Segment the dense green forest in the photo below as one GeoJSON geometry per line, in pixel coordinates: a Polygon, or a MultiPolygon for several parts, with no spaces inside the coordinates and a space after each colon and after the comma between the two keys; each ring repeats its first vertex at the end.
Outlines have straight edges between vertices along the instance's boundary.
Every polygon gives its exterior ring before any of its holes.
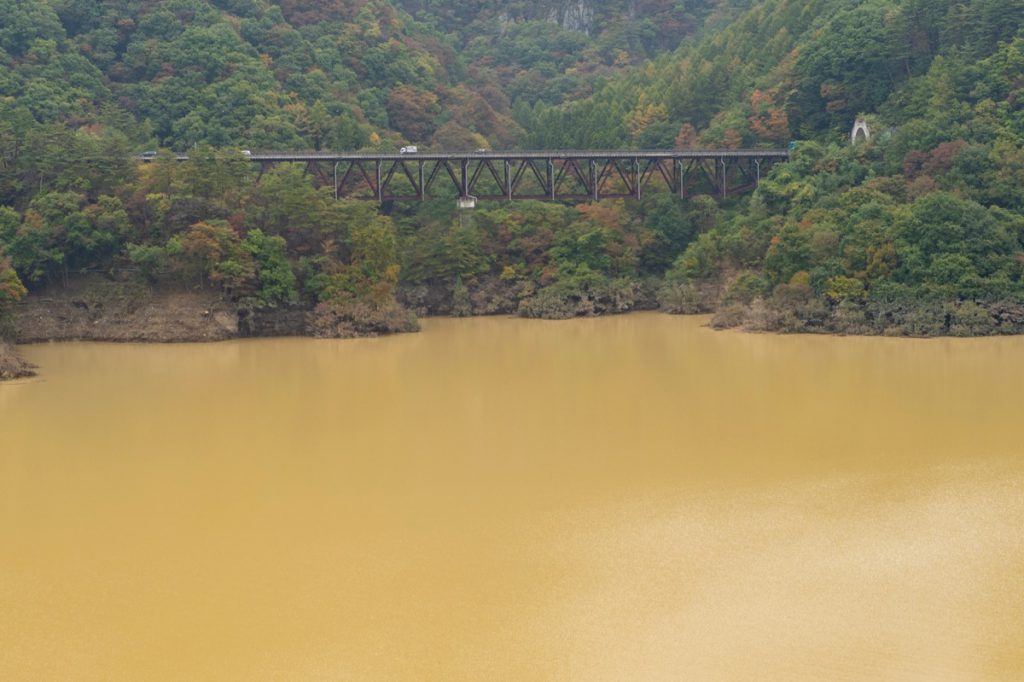
{"type": "Polygon", "coordinates": [[[9,335],[14,305],[27,291],[63,286],[84,271],[156,286],[214,288],[244,311],[298,306],[317,311],[316,325],[323,334],[352,319],[375,331],[412,328],[410,309],[455,314],[502,312],[557,318],[657,306],[673,312],[717,311],[717,324],[762,329],[929,335],[1024,332],[1024,0],[832,0],[568,2],[325,0],[0,0],[0,320],[9,335]],[[667,195],[575,206],[537,203],[485,204],[471,214],[457,214],[449,198],[410,207],[339,201],[296,168],[281,166],[257,180],[239,149],[393,150],[408,142],[435,149],[516,148],[729,148],[785,145],[796,140],[792,161],[775,169],[754,195],[722,201],[703,196],[684,202],[667,195]],[[150,149],[190,150],[194,161],[179,166],[164,151],[153,164],[135,164],[131,154],[150,149]],[[866,116],[875,133],[870,141],[850,146],[850,129],[857,116],[866,116]]]}

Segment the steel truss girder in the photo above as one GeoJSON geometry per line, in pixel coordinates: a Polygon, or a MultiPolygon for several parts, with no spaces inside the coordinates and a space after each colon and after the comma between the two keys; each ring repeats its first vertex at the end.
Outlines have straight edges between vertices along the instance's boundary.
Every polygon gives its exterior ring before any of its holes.
{"type": "MultiPolygon", "coordinates": [[[[723,197],[754,190],[771,167],[785,160],[768,154],[763,157],[719,157],[637,158],[613,157],[604,158],[560,156],[496,159],[491,158],[417,159],[364,158],[341,160],[333,163],[333,182],[328,168],[316,161],[308,161],[303,171],[321,186],[333,186],[337,198],[369,199],[378,201],[421,200],[454,194],[459,197],[509,201],[528,199],[555,201],[588,201],[617,198],[641,199],[651,185],[660,185],[681,199],[704,193],[723,197]]],[[[276,162],[260,161],[260,176],[276,162]]]]}

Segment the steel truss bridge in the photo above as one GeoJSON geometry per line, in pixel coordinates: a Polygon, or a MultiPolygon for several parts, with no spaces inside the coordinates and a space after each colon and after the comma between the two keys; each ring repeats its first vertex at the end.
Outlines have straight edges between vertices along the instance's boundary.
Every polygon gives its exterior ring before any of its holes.
{"type": "MultiPolygon", "coordinates": [[[[607,198],[641,198],[651,185],[661,185],[682,199],[701,194],[724,197],[753,190],[772,165],[789,160],[788,150],[664,151],[568,151],[375,154],[321,153],[244,153],[247,160],[259,166],[259,177],[272,166],[283,163],[301,163],[321,186],[333,186],[336,198],[355,198],[379,201],[417,200],[456,195],[461,204],[473,205],[476,200],[551,200],[594,201],[607,198]]],[[[139,157],[144,163],[154,159],[152,153],[139,157]]],[[[178,154],[178,161],[189,161],[188,154],[178,154]]]]}

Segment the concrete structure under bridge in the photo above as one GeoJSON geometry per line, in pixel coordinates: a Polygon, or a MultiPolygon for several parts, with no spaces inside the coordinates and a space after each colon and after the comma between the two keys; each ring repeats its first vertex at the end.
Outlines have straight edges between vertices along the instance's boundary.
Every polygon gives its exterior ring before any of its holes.
{"type": "MultiPolygon", "coordinates": [[[[762,176],[775,164],[789,160],[788,150],[631,151],[569,151],[370,154],[315,152],[244,152],[246,159],[259,166],[259,175],[278,163],[299,163],[324,186],[333,186],[336,198],[354,198],[381,201],[420,200],[454,194],[462,208],[472,208],[478,200],[505,200],[594,201],[607,198],[641,198],[652,183],[660,184],[681,198],[702,194],[724,197],[756,189],[762,176]]],[[[151,153],[139,157],[145,162],[155,159],[151,153]]],[[[181,162],[190,160],[186,153],[175,156],[181,162]]]]}

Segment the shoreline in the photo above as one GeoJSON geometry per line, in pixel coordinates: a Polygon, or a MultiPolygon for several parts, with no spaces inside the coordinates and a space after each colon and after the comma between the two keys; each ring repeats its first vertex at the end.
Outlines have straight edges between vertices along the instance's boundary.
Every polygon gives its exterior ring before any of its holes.
{"type": "MultiPolygon", "coordinates": [[[[19,347],[49,344],[79,343],[130,344],[168,344],[175,345],[216,343],[234,341],[289,338],[320,339],[332,338],[309,333],[232,334],[214,335],[203,333],[191,337],[178,333],[162,338],[128,329],[116,334],[96,334],[79,336],[64,334],[42,338],[34,336],[12,342],[0,342],[0,383],[6,384],[21,379],[37,377],[39,368],[22,357],[18,351],[19,347]]],[[[623,312],[597,314],[572,318],[532,318],[510,313],[471,315],[434,314],[424,315],[421,319],[473,319],[493,317],[504,317],[551,322],[624,316],[639,314],[655,314],[673,317],[705,317],[706,321],[703,327],[718,332],[731,332],[744,334],[849,338],[883,338],[913,340],[932,340],[998,338],[1010,336],[1024,336],[1024,334],[992,334],[972,336],[942,335],[909,335],[863,334],[808,330],[790,331],[757,329],[738,326],[728,327],[715,323],[715,313],[676,313],[663,310],[637,309],[623,312]]],[[[370,338],[420,332],[418,328],[412,331],[387,334],[371,333],[332,337],[336,339],[370,338]]]]}
{"type": "MultiPolygon", "coordinates": [[[[651,315],[686,318],[707,318],[704,327],[713,331],[757,335],[828,337],[845,338],[927,340],[974,339],[1024,337],[1024,333],[1004,333],[965,335],[951,334],[908,334],[860,333],[848,331],[807,328],[794,330],[772,329],[739,325],[723,325],[716,319],[718,312],[677,313],[660,309],[638,308],[621,312],[609,312],[571,317],[532,317],[509,312],[463,315],[432,313],[417,315],[417,321],[440,320],[466,320],[496,318],[518,319],[552,323],[565,322],[576,320],[651,315]]],[[[279,333],[246,333],[215,335],[202,334],[191,336],[184,334],[172,334],[165,337],[129,330],[115,334],[98,333],[81,335],[65,334],[41,337],[34,335],[25,336],[19,333],[17,340],[0,341],[0,347],[16,354],[17,347],[69,343],[185,345],[251,340],[295,338],[303,339],[338,340],[377,338],[419,333],[421,329],[383,333],[367,333],[339,336],[327,336],[301,331],[283,331],[279,333]]],[[[278,311],[284,316],[293,316],[297,313],[309,314],[313,311],[278,311]]]]}
{"type": "MultiPolygon", "coordinates": [[[[765,303],[756,301],[746,306],[713,304],[710,299],[693,309],[672,309],[654,301],[652,296],[640,296],[622,307],[581,306],[575,314],[525,315],[513,305],[515,298],[487,282],[471,291],[473,305],[454,306],[455,299],[445,286],[408,288],[399,292],[400,302],[380,310],[355,307],[348,309],[297,306],[256,310],[242,309],[213,289],[192,289],[181,287],[156,287],[89,276],[73,280],[67,288],[53,287],[27,296],[15,310],[15,337],[0,343],[0,381],[35,376],[34,367],[18,355],[16,346],[60,342],[145,343],[203,343],[254,338],[363,338],[418,331],[417,318],[470,318],[508,315],[550,320],[605,317],[645,312],[673,315],[706,315],[708,328],[749,333],[847,337],[852,336],[903,338],[957,338],[1020,335],[1018,323],[998,330],[989,325],[962,328],[933,326],[923,328],[919,334],[907,327],[880,333],[863,324],[848,328],[812,325],[800,320],[801,315],[787,315],[788,325],[774,324],[783,314],[765,315],[765,303]]],[[[1024,309],[1012,311],[1015,322],[1024,315],[1024,309]]],[[[931,312],[922,304],[920,313],[931,312]]],[[[797,305],[792,312],[802,312],[797,305]]]]}

